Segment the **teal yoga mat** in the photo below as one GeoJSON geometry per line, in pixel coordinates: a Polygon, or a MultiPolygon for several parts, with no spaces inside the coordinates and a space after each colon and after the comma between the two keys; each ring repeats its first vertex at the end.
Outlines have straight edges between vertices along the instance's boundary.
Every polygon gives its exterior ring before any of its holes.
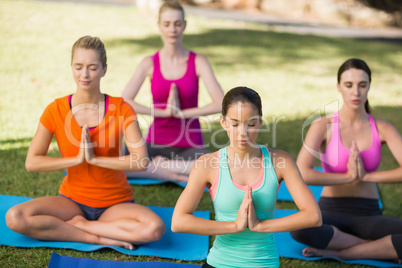
{"type": "MultiPolygon", "coordinates": [[[[282,257],[292,258],[304,260],[309,261],[314,261],[327,258],[328,259],[334,259],[345,263],[352,264],[367,265],[377,267],[402,267],[402,265],[399,265],[392,261],[374,260],[360,259],[362,260],[342,260],[337,258],[329,257],[305,257],[302,255],[302,251],[306,246],[294,240],[291,236],[289,232],[285,232],[281,233],[275,233],[275,238],[278,250],[279,256],[282,257]]],[[[298,211],[292,210],[281,210],[277,209],[275,213],[275,217],[278,218],[284,217],[295,213],[298,211]]]]}
{"type": "MultiPolygon", "coordinates": [[[[5,214],[9,208],[17,204],[30,200],[31,198],[18,196],[0,195],[0,229],[2,233],[0,236],[0,245],[20,247],[43,247],[56,248],[73,249],[81,251],[94,251],[103,248],[110,248],[129,255],[135,255],[156,256],[165,258],[185,260],[191,261],[196,260],[204,260],[208,254],[209,244],[209,237],[205,236],[181,233],[173,233],[170,228],[171,224],[171,219],[174,207],[164,207],[148,206],[162,218],[166,225],[166,232],[162,239],[158,241],[139,246],[135,250],[131,250],[119,247],[112,246],[96,245],[82,243],[72,242],[43,241],[31,238],[17,233],[11,230],[6,226],[5,219],[5,214]]],[[[194,215],[207,219],[209,219],[210,214],[209,211],[196,211],[194,215]]]]}
{"type": "Polygon", "coordinates": [[[201,265],[189,264],[177,263],[165,262],[161,262],[155,261],[147,262],[139,261],[141,262],[129,261],[126,262],[122,261],[117,261],[97,260],[85,258],[78,258],[66,256],[59,255],[53,252],[49,261],[48,268],[62,268],[85,267],[108,268],[201,268],[201,265]]]}

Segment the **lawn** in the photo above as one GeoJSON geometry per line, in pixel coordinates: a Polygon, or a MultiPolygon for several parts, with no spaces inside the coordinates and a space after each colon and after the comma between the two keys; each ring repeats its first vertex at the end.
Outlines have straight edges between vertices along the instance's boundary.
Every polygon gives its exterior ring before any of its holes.
{"type": "MultiPolygon", "coordinates": [[[[75,40],[84,35],[99,36],[105,43],[108,56],[108,72],[102,83],[102,90],[111,95],[119,96],[140,60],[161,48],[155,16],[139,11],[133,6],[96,5],[62,2],[3,0],[0,4],[0,123],[0,194],[36,197],[47,195],[56,195],[63,175],[63,171],[48,173],[29,173],[25,170],[24,163],[29,144],[35,131],[41,114],[48,103],[58,97],[73,93],[75,89],[70,68],[71,47],[75,40]]],[[[342,103],[335,86],[337,68],[346,58],[359,57],[367,61],[373,72],[373,80],[369,96],[370,104],[373,108],[373,115],[391,121],[402,133],[402,99],[401,86],[402,54],[401,43],[381,40],[363,40],[291,34],[271,31],[268,26],[198,17],[187,16],[188,26],[184,40],[185,45],[190,49],[207,56],[224,91],[239,85],[246,85],[258,91],[263,99],[264,113],[268,127],[259,137],[259,143],[288,151],[296,157],[307,129],[303,127],[307,119],[317,114],[336,110],[342,103]]],[[[112,250],[102,250],[90,253],[57,249],[26,249],[0,246],[0,267],[46,267],[52,251],[63,255],[108,260],[140,261],[155,260],[149,257],[127,256],[112,250]]],[[[133,186],[136,202],[147,205],[174,206],[182,188],[169,184],[158,186],[133,186]]],[[[385,215],[402,219],[402,184],[379,185],[385,215]]],[[[351,267],[353,266],[333,261],[308,262],[281,258],[281,266],[286,267],[351,267]]],[[[210,131],[204,132],[204,140],[210,150],[215,150],[227,140],[224,133],[214,136],[213,132],[221,128],[214,120],[210,131]]],[[[397,164],[388,149],[384,147],[381,169],[395,168],[397,164]]],[[[137,96],[142,103],[149,103],[151,99],[148,81],[137,96]]],[[[213,211],[210,196],[204,194],[199,209],[213,211]]],[[[200,105],[210,102],[201,83],[200,105]]],[[[141,116],[141,125],[144,132],[151,119],[141,116]]],[[[278,208],[294,208],[294,204],[287,202],[278,202],[278,208]]],[[[48,154],[58,156],[57,145],[53,143],[54,148],[48,154]]],[[[216,115],[207,119],[217,119],[216,115]]]]}

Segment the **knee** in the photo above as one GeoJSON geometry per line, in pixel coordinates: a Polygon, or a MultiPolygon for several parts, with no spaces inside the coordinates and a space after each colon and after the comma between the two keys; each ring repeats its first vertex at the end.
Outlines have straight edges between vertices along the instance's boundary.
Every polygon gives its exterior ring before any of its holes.
{"type": "Polygon", "coordinates": [[[391,241],[396,252],[398,256],[398,258],[402,260],[402,234],[392,234],[391,237],[391,241]]]}
{"type": "Polygon", "coordinates": [[[292,238],[296,241],[300,243],[305,244],[310,246],[308,242],[309,242],[309,237],[311,234],[308,229],[300,229],[302,230],[291,231],[290,234],[292,238]]]}
{"type": "Polygon", "coordinates": [[[27,223],[26,218],[23,211],[17,207],[11,207],[7,212],[5,216],[6,224],[8,228],[14,231],[19,233],[23,233],[27,228],[27,223]]]}
{"type": "Polygon", "coordinates": [[[166,229],[164,222],[160,219],[157,220],[153,220],[146,223],[143,232],[143,238],[144,242],[152,242],[160,240],[165,233],[166,229]]]}
{"type": "Polygon", "coordinates": [[[300,243],[304,244],[311,247],[322,249],[326,248],[332,237],[333,231],[333,229],[329,226],[325,226],[323,227],[308,228],[304,229],[290,232],[291,235],[293,239],[300,243]]]}

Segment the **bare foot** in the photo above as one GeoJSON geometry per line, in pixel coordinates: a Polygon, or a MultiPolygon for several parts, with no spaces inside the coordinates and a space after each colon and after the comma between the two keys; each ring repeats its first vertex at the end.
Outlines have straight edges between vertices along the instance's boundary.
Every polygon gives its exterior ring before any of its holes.
{"type": "Polygon", "coordinates": [[[170,166],[170,161],[169,159],[159,155],[156,155],[152,160],[152,164],[159,168],[166,169],[164,170],[169,170],[170,166]]]}
{"type": "MultiPolygon", "coordinates": [[[[135,248],[131,243],[125,242],[118,240],[98,236],[94,235],[99,239],[95,243],[95,244],[104,245],[114,246],[123,247],[130,250],[134,250],[135,248]]],[[[84,217],[80,215],[77,215],[68,221],[65,222],[69,224],[70,224],[78,228],[87,221],[84,217]]]]}
{"type": "Polygon", "coordinates": [[[316,252],[315,248],[306,247],[308,248],[304,248],[302,252],[302,255],[306,257],[312,257],[317,256],[316,253],[316,252]]]}
{"type": "Polygon", "coordinates": [[[174,177],[175,177],[175,181],[187,183],[188,182],[188,178],[189,178],[187,175],[179,174],[176,173],[174,177]]]}
{"type": "Polygon", "coordinates": [[[314,256],[321,257],[329,256],[332,257],[337,257],[337,252],[336,250],[320,249],[310,247],[306,247],[308,248],[303,249],[302,254],[306,257],[316,257],[314,256]]]}
{"type": "Polygon", "coordinates": [[[169,166],[173,163],[169,160],[168,159],[161,156],[157,156],[153,158],[152,163],[152,165],[157,168],[151,171],[152,172],[162,179],[166,180],[170,180],[175,181],[188,183],[188,175],[182,174],[170,169],[172,168],[169,166]]]}
{"type": "Polygon", "coordinates": [[[102,245],[108,245],[112,246],[123,247],[130,250],[134,250],[135,248],[133,244],[126,242],[121,241],[108,238],[103,237],[99,237],[99,244],[102,245]]]}

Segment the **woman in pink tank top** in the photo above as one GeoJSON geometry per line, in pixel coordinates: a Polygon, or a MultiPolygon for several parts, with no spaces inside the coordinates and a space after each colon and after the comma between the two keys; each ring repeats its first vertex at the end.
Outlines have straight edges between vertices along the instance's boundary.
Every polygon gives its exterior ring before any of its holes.
{"type": "Polygon", "coordinates": [[[383,216],[378,203],[379,196],[375,183],[402,183],[402,137],[396,128],[388,122],[371,116],[367,98],[371,81],[371,72],[367,64],[359,59],[349,59],[338,69],[338,91],[342,94],[343,104],[340,110],[332,115],[326,115],[314,121],[307,134],[302,148],[298,156],[297,163],[307,184],[324,186],[319,203],[324,221],[322,227],[300,230],[291,233],[294,239],[309,246],[302,251],[304,256],[331,256],[343,259],[381,259],[402,260],[402,220],[390,218],[383,216]],[[387,144],[399,167],[391,170],[377,171],[381,161],[381,147],[383,143],[387,144]],[[318,155],[320,155],[324,172],[319,172],[313,168],[318,155]]]}
{"type": "Polygon", "coordinates": [[[213,73],[211,66],[205,56],[193,52],[184,47],[182,41],[183,35],[186,25],[183,7],[176,1],[165,2],[160,8],[158,24],[163,42],[163,48],[154,54],[143,59],[122,94],[123,98],[132,105],[138,114],[144,114],[153,116],[154,120],[148,131],[146,138],[148,153],[152,160],[147,172],[127,172],[128,177],[145,177],[159,179],[181,181],[186,182],[190,171],[196,159],[201,155],[207,153],[203,143],[201,128],[198,117],[220,112],[223,92],[213,73]],[[134,100],[146,77],[150,77],[153,103],[149,105],[141,104],[134,100]],[[210,103],[202,107],[198,107],[199,77],[203,81],[211,99],[210,103]]]}

